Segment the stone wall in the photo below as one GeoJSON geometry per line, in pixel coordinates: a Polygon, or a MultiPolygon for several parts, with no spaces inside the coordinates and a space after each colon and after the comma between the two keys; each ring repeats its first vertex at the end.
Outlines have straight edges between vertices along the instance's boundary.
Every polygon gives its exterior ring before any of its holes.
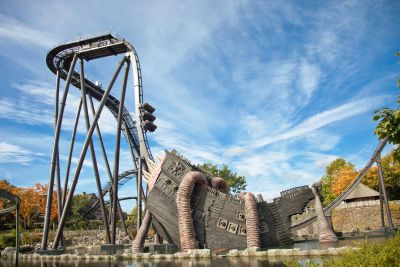
{"type": "MultiPolygon", "coordinates": [[[[368,201],[347,203],[342,203],[333,210],[332,217],[332,222],[335,232],[349,232],[358,231],[377,230],[381,228],[380,209],[379,200],[368,201]]],[[[292,233],[294,237],[307,237],[311,238],[315,237],[318,230],[316,222],[308,226],[292,233]]],[[[393,222],[395,226],[400,226],[400,200],[393,201],[390,201],[389,204],[392,216],[393,222]]],[[[300,221],[315,214],[312,212],[307,214],[296,215],[296,218],[292,218],[292,220],[300,221]]],[[[385,223],[387,226],[387,221],[386,212],[385,213],[385,223]]]]}
{"type": "MultiPolygon", "coordinates": [[[[64,238],[66,246],[90,246],[103,245],[106,243],[105,238],[105,230],[71,230],[69,231],[64,231],[64,238]]],[[[121,245],[128,244],[132,241],[128,238],[121,229],[117,228],[116,237],[116,243],[121,245]]],[[[34,249],[40,249],[41,245],[41,242],[39,242],[34,245],[34,249]]],[[[49,245],[51,248],[52,243],[50,240],[49,245]]]]}
{"type": "MultiPolygon", "coordinates": [[[[381,228],[380,207],[379,200],[375,200],[373,201],[356,202],[345,204],[341,204],[333,210],[332,217],[332,221],[335,231],[340,232],[346,232],[372,230],[376,230],[381,228]]],[[[390,201],[389,205],[391,212],[394,225],[400,226],[400,201],[390,201]]],[[[385,213],[385,225],[387,225],[387,221],[386,212],[385,213]]]]}

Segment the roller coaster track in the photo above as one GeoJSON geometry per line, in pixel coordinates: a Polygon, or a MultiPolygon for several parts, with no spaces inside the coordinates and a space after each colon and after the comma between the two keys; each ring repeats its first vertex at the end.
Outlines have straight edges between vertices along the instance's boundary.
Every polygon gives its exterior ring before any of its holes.
{"type": "MultiPolygon", "coordinates": [[[[132,179],[132,175],[137,175],[137,171],[133,169],[124,172],[119,175],[118,180],[118,184],[119,186],[123,186],[126,182],[132,179]]],[[[88,215],[91,212],[98,206],[100,201],[98,199],[82,216],[84,217],[88,215]]],[[[109,192],[110,192],[111,187],[111,183],[109,182],[104,186],[103,190],[102,195],[103,193],[103,197],[109,192]]]]}
{"type": "MultiPolygon", "coordinates": [[[[55,127],[55,132],[49,182],[49,192],[53,191],[56,170],[57,168],[57,183],[58,207],[61,212],[55,238],[52,246],[55,250],[62,239],[62,233],[74,193],[89,146],[94,170],[103,219],[107,234],[107,242],[115,245],[117,217],[116,213],[119,206],[119,214],[123,214],[117,198],[118,187],[133,175],[137,176],[138,184],[138,195],[142,197],[142,177],[141,172],[144,167],[145,171],[149,162],[153,162],[153,157],[150,150],[146,134],[147,130],[152,131],[157,127],[151,123],[155,118],[146,120],[145,111],[154,110],[151,106],[143,102],[142,74],[138,56],[133,46],[124,39],[115,36],[111,34],[106,34],[58,45],[49,51],[46,58],[47,67],[57,76],[57,84],[55,112],[56,116],[55,127]],[[68,161],[71,162],[77,124],[80,114],[81,106],[83,110],[87,129],[87,135],[76,168],[72,182],[68,191],[68,174],[66,177],[64,187],[64,199],[61,198],[59,167],[59,143],[62,121],[67,100],[70,84],[81,90],[83,95],[77,114],[68,161]],[[123,59],[119,64],[106,90],[103,90],[100,84],[87,78],[84,72],[84,61],[124,54],[123,59]],[[105,105],[117,121],[114,166],[113,175],[111,172],[99,128],[98,121],[105,105]],[[102,188],[92,138],[95,127],[97,130],[109,176],[113,186],[109,183],[102,188]],[[121,131],[129,145],[133,163],[133,170],[118,176],[120,155],[120,135],[121,131]],[[134,104],[135,119],[133,119],[124,104],[130,68],[133,75],[134,104]],[[110,94],[121,68],[126,65],[120,100],[110,94]],[[113,192],[112,212],[111,228],[112,232],[110,237],[109,227],[103,195],[111,191],[111,187],[113,192]],[[98,111],[94,112],[92,124],[89,120],[86,95],[99,101],[98,111]],[[65,88],[61,101],[58,102],[60,79],[65,80],[65,88]],[[80,72],[74,70],[78,59],[81,65],[80,72]]],[[[47,194],[45,219],[41,249],[46,250],[49,230],[52,198],[52,193],[47,194]]],[[[68,162],[67,174],[70,166],[68,162]]]]}
{"type": "MultiPolygon", "coordinates": [[[[57,46],[48,52],[46,62],[49,69],[55,74],[59,73],[60,77],[66,81],[68,73],[74,53],[78,53],[79,57],[87,61],[99,58],[125,53],[131,57],[134,73],[135,85],[138,96],[136,99],[136,108],[138,108],[143,101],[143,95],[141,70],[138,56],[133,46],[125,40],[116,37],[111,34],[108,34],[82,40],[74,41],[57,46]]],[[[139,123],[133,119],[127,109],[124,106],[123,115],[123,120],[122,129],[126,139],[128,141],[133,159],[136,167],[139,154],[147,160],[153,160],[145,131],[135,123],[139,123]],[[140,142],[144,143],[146,148],[145,151],[140,151],[140,142]]],[[[105,91],[98,85],[86,78],[84,84],[87,94],[100,101],[105,91]]],[[[119,105],[119,100],[110,94],[107,99],[105,105],[117,120],[119,105]]],[[[80,74],[74,70],[71,81],[71,84],[80,89],[80,74]]],[[[136,114],[139,111],[135,110],[136,114]]]]}
{"type": "Polygon", "coordinates": [[[14,203],[14,205],[10,207],[2,209],[0,209],[0,215],[3,214],[9,213],[19,208],[20,204],[20,200],[18,197],[11,193],[7,191],[0,189],[0,197],[3,198],[4,198],[14,203]]]}
{"type": "MultiPolygon", "coordinates": [[[[332,210],[340,204],[350,194],[366,175],[367,171],[371,168],[375,161],[379,158],[381,153],[387,142],[387,138],[386,138],[380,142],[369,161],[367,163],[350,185],[336,198],[326,207],[324,208],[324,212],[325,216],[331,216],[332,210]]],[[[298,230],[316,221],[316,215],[305,220],[290,227],[291,230],[298,230]]]]}

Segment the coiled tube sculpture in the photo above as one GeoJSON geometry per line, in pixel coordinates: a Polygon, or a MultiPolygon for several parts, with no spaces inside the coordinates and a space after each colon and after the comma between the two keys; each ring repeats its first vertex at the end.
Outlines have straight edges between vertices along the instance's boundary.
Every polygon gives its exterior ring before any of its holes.
{"type": "Polygon", "coordinates": [[[254,247],[260,248],[260,234],[259,223],[256,200],[253,194],[249,192],[243,193],[243,192],[238,195],[244,200],[245,204],[245,208],[246,228],[247,248],[254,247]]]}
{"type": "Polygon", "coordinates": [[[178,212],[179,231],[181,247],[181,251],[185,252],[190,249],[198,249],[198,244],[195,237],[195,233],[191,213],[191,204],[190,202],[193,189],[196,183],[203,185],[207,184],[206,183],[206,179],[204,175],[200,172],[194,171],[190,171],[185,175],[180,184],[179,188],[177,192],[176,200],[178,212]]]}
{"type": "Polygon", "coordinates": [[[226,181],[222,178],[218,177],[214,177],[213,179],[212,177],[211,184],[212,188],[216,189],[224,193],[228,193],[228,187],[226,181]]]}

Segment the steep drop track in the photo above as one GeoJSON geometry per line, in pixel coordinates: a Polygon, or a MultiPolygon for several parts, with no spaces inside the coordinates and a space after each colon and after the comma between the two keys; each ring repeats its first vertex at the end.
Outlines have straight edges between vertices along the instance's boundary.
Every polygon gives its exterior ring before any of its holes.
{"type": "MultiPolygon", "coordinates": [[[[48,52],[46,60],[47,65],[52,72],[57,75],[58,71],[61,78],[66,80],[72,59],[74,54],[77,53],[79,57],[87,61],[99,58],[125,53],[131,57],[132,65],[134,72],[137,73],[137,82],[135,79],[135,87],[139,92],[139,104],[143,103],[143,94],[141,72],[139,60],[136,52],[133,46],[125,40],[116,37],[111,34],[108,34],[82,40],[71,42],[57,46],[48,52]]],[[[138,131],[135,123],[139,123],[133,119],[127,109],[124,107],[123,116],[123,123],[122,127],[126,140],[128,141],[135,164],[137,166],[137,159],[140,154],[140,147],[139,143],[143,140],[146,146],[146,153],[141,155],[147,159],[153,160],[153,158],[148,143],[145,131],[138,131]]],[[[104,93],[103,89],[85,77],[84,84],[87,94],[99,101],[100,101],[104,93]]],[[[118,115],[119,100],[110,94],[105,104],[117,120],[118,115]]],[[[74,70],[71,82],[72,85],[79,89],[81,88],[80,81],[80,74],[74,70]]]]}

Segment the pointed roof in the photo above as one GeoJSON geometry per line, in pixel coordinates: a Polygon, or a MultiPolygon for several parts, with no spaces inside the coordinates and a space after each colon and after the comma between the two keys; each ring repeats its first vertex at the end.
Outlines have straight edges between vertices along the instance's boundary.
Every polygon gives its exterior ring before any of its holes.
{"type": "Polygon", "coordinates": [[[359,183],[354,189],[345,199],[346,200],[354,199],[359,198],[363,198],[379,196],[379,192],[378,192],[367,186],[361,183],[359,183]]]}

